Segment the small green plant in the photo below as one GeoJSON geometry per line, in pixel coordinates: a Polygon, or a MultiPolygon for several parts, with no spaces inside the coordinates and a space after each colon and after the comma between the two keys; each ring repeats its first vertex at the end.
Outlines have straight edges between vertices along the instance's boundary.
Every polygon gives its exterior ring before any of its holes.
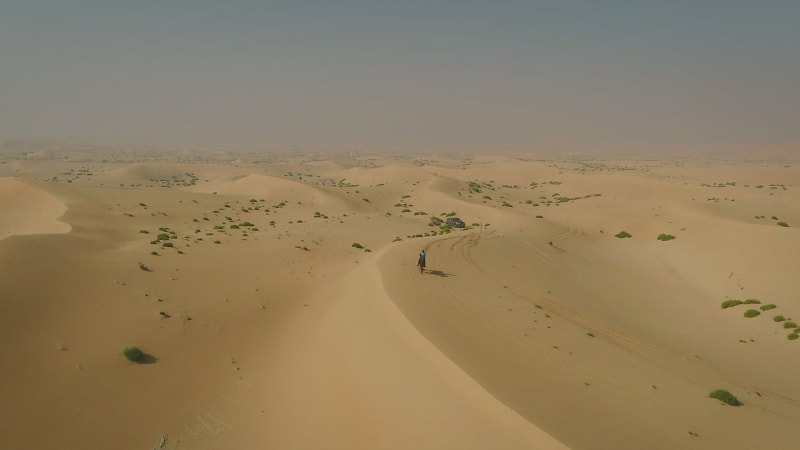
{"type": "Polygon", "coordinates": [[[152,270],[144,264],[143,263],[139,263],[139,267],[141,270],[150,272],[152,270]]]}
{"type": "Polygon", "coordinates": [[[353,243],[351,246],[355,248],[361,249],[365,248],[362,245],[356,242],[357,243],[353,243]]]}
{"type": "Polygon", "coordinates": [[[786,320],[786,318],[782,315],[778,315],[772,318],[776,322],[782,322],[786,320]]]}
{"type": "Polygon", "coordinates": [[[714,398],[719,400],[729,405],[734,406],[740,406],[742,403],[732,394],[728,391],[723,389],[717,389],[719,390],[712,391],[709,395],[710,398],[714,398]]]}
{"type": "Polygon", "coordinates": [[[788,223],[781,221],[782,222],[778,222],[777,225],[783,227],[789,227],[788,223]]]}
{"type": "Polygon", "coordinates": [[[144,352],[135,346],[130,347],[126,347],[122,352],[122,353],[127,359],[131,361],[136,362],[141,361],[144,356],[144,352]]]}
{"type": "Polygon", "coordinates": [[[174,247],[174,244],[170,242],[167,242],[162,244],[162,247],[166,247],[170,248],[174,247]]]}
{"type": "Polygon", "coordinates": [[[795,322],[791,321],[787,321],[783,323],[783,327],[786,329],[795,328],[797,328],[797,324],[795,322]]]}
{"type": "Polygon", "coordinates": [[[675,239],[675,236],[661,233],[657,238],[660,241],[667,241],[675,239]]]}
{"type": "Polygon", "coordinates": [[[766,311],[771,310],[776,308],[778,307],[774,304],[766,304],[768,305],[763,305],[760,307],[761,311],[766,311]]]}
{"type": "Polygon", "coordinates": [[[741,300],[735,299],[730,299],[732,300],[727,300],[723,302],[722,301],[721,307],[724,309],[732,307],[737,306],[743,303],[741,300]]]}
{"type": "Polygon", "coordinates": [[[150,254],[154,256],[159,256],[158,252],[154,251],[150,252],[150,254]]]}
{"type": "Polygon", "coordinates": [[[760,304],[761,302],[757,299],[756,299],[750,298],[752,299],[747,299],[742,303],[747,304],[760,304]]]}
{"type": "Polygon", "coordinates": [[[760,311],[752,309],[748,309],[744,314],[744,317],[749,318],[753,318],[758,316],[761,314],[760,311]]]}
{"type": "Polygon", "coordinates": [[[795,340],[799,338],[797,337],[800,337],[796,332],[794,332],[787,335],[787,339],[791,340],[795,340]]]}
{"type": "Polygon", "coordinates": [[[169,240],[170,238],[169,234],[165,233],[162,233],[157,236],[157,240],[169,240]]]}
{"type": "Polygon", "coordinates": [[[617,238],[629,238],[633,236],[629,233],[623,230],[614,236],[617,238]]]}
{"type": "Polygon", "coordinates": [[[149,234],[149,231],[144,229],[140,230],[139,229],[139,233],[145,234],[149,234]]]}

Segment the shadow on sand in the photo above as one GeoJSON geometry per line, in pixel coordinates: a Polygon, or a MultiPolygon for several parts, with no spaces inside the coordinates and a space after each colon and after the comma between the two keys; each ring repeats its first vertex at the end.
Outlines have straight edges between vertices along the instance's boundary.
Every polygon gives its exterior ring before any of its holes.
{"type": "Polygon", "coordinates": [[[445,277],[456,276],[453,274],[446,273],[440,270],[427,270],[427,273],[441,277],[445,277]]]}
{"type": "Polygon", "coordinates": [[[147,364],[152,364],[157,363],[158,359],[152,355],[147,353],[144,353],[139,359],[135,361],[138,364],[146,365],[147,364]]]}

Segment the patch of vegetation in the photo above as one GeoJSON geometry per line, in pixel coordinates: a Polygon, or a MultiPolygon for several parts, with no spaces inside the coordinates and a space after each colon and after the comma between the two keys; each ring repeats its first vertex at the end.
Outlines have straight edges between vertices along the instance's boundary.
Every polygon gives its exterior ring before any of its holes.
{"type": "Polygon", "coordinates": [[[747,299],[742,303],[747,304],[759,304],[761,303],[759,300],[750,298],[752,299],[747,299]]]}
{"type": "Polygon", "coordinates": [[[357,243],[353,243],[351,246],[355,248],[362,249],[364,248],[361,244],[356,242],[357,243]]]}
{"type": "Polygon", "coordinates": [[[797,324],[795,322],[791,321],[785,321],[783,324],[784,329],[797,328],[797,324]]]}
{"type": "Polygon", "coordinates": [[[164,240],[169,240],[170,238],[169,234],[165,233],[162,233],[157,236],[157,240],[159,241],[164,240]]]}
{"type": "Polygon", "coordinates": [[[774,304],[768,304],[760,307],[761,311],[766,311],[771,310],[776,308],[778,307],[774,304]]]}
{"type": "Polygon", "coordinates": [[[737,306],[743,303],[741,300],[733,299],[729,300],[727,300],[723,302],[722,302],[721,306],[723,309],[732,307],[737,306]]]}
{"type": "Polygon", "coordinates": [[[675,239],[675,236],[662,233],[656,238],[660,241],[667,241],[675,239]]]}
{"type": "Polygon", "coordinates": [[[633,236],[629,233],[623,230],[614,236],[617,238],[629,238],[633,236]]]}
{"type": "Polygon", "coordinates": [[[162,244],[162,248],[163,247],[173,248],[174,247],[173,243],[169,242],[166,242],[162,244]]]}
{"type": "Polygon", "coordinates": [[[780,226],[785,227],[789,227],[788,223],[781,221],[782,222],[778,222],[777,225],[780,226]]]}
{"type": "Polygon", "coordinates": [[[753,318],[758,316],[761,314],[760,311],[752,309],[745,310],[744,317],[749,318],[753,318]]]}
{"type": "Polygon", "coordinates": [[[127,347],[123,349],[122,353],[129,361],[137,362],[141,361],[144,356],[144,352],[135,346],[131,347],[127,347]]]}
{"type": "Polygon", "coordinates": [[[772,318],[776,322],[782,322],[786,320],[786,318],[782,315],[778,315],[772,318]]]}
{"type": "Polygon", "coordinates": [[[787,335],[787,339],[791,340],[795,340],[799,338],[797,337],[800,337],[800,335],[798,335],[795,331],[795,333],[791,333],[787,335]]]}
{"type": "Polygon", "coordinates": [[[147,230],[141,229],[143,230],[139,230],[139,233],[145,234],[149,234],[149,231],[147,230]]]}
{"type": "Polygon", "coordinates": [[[734,406],[739,406],[743,404],[732,394],[728,391],[723,389],[717,389],[719,390],[712,391],[709,395],[710,398],[714,398],[719,400],[729,405],[734,406]]]}
{"type": "Polygon", "coordinates": [[[151,272],[152,270],[144,264],[143,263],[139,263],[139,268],[144,271],[151,272]]]}

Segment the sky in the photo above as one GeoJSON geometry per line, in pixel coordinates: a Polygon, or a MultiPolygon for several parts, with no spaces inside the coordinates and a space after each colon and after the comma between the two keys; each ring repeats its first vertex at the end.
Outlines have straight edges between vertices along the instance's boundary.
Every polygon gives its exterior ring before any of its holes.
{"type": "Polygon", "coordinates": [[[0,139],[109,139],[153,142],[252,145],[268,149],[497,151],[560,148],[580,150],[627,148],[678,148],[800,145],[800,1],[681,0],[503,1],[383,1],[39,0],[3,0],[0,4],[0,139]]]}

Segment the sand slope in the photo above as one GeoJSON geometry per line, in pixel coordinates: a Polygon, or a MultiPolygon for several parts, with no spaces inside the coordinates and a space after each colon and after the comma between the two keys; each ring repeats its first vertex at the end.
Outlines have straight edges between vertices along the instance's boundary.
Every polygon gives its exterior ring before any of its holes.
{"type": "Polygon", "coordinates": [[[70,232],[70,226],[58,220],[67,209],[66,205],[55,197],[22,181],[11,178],[0,178],[0,228],[0,240],[15,235],[62,233],[70,232]]]}

